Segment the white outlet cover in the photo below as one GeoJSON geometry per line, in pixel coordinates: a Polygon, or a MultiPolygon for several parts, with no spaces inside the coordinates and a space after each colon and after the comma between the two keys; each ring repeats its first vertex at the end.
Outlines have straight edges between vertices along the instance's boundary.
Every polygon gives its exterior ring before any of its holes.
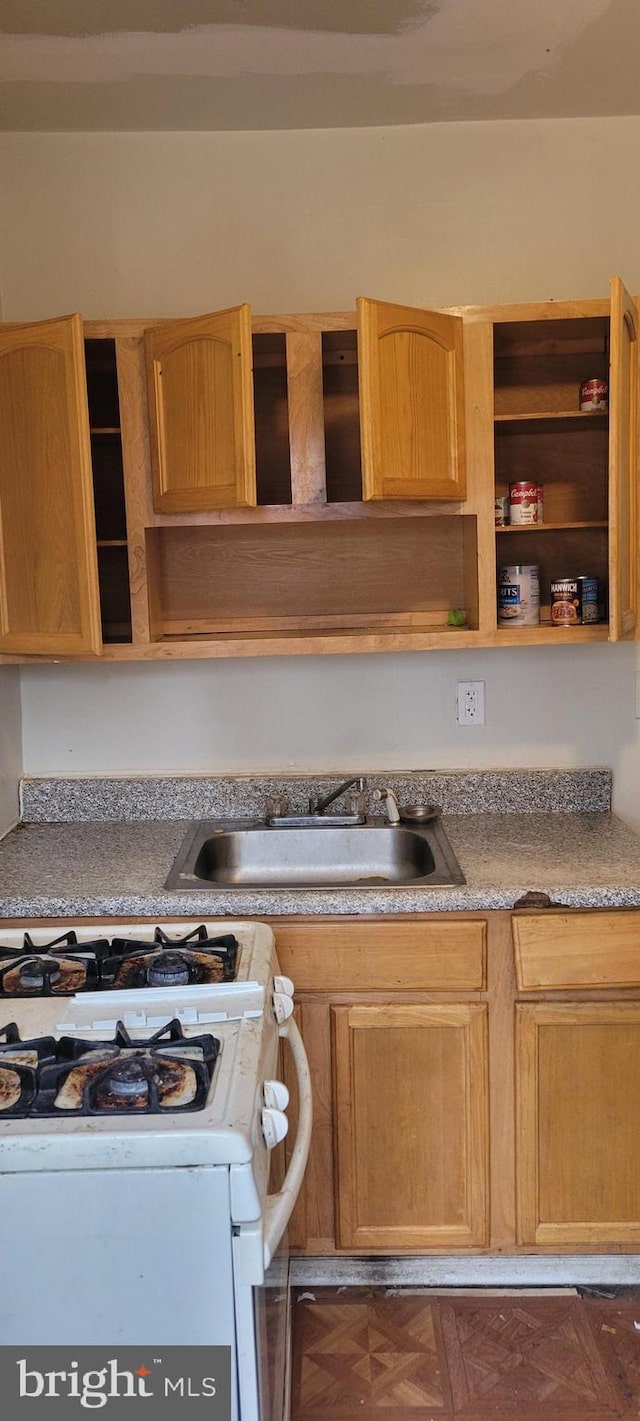
{"type": "Polygon", "coordinates": [[[461,681],[456,684],[456,722],[460,725],[485,725],[485,681],[461,681]]]}

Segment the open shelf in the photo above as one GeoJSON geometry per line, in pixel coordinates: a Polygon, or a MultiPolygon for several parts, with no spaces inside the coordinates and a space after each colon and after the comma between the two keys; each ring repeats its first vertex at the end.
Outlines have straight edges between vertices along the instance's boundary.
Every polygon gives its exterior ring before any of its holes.
{"type": "Polygon", "coordinates": [[[132,637],[126,514],[115,339],[86,339],[85,356],[90,426],[94,500],[98,554],[98,570],[103,642],[130,642],[132,637]]]}
{"type": "Polygon", "coordinates": [[[507,496],[510,483],[526,481],[543,487],[544,523],[495,526],[498,577],[501,567],[525,564],[539,567],[541,623],[534,627],[498,627],[499,641],[521,645],[549,640],[549,644],[606,640],[608,635],[609,534],[608,517],[609,411],[580,411],[580,383],[591,378],[608,379],[609,345],[609,319],[602,316],[498,323],[494,324],[494,441],[496,498],[507,496]],[[561,578],[585,575],[598,578],[600,622],[570,629],[550,625],[550,583],[561,578]]]}
{"type": "Polygon", "coordinates": [[[584,529],[608,529],[608,523],[604,520],[596,520],[594,521],[585,521],[546,523],[528,524],[511,524],[495,527],[496,535],[510,534],[515,535],[525,533],[535,534],[550,533],[560,531],[584,529]]]}
{"type": "Polygon", "coordinates": [[[574,424],[578,426],[588,423],[600,428],[606,428],[608,424],[608,411],[583,411],[579,410],[569,411],[561,411],[526,412],[494,414],[494,423],[500,426],[501,432],[507,433],[511,426],[518,426],[524,424],[539,426],[561,424],[574,424]]]}
{"type": "Polygon", "coordinates": [[[478,626],[477,545],[476,518],[468,516],[432,518],[380,518],[359,523],[351,520],[268,525],[165,526],[147,529],[148,565],[155,571],[150,603],[155,610],[154,636],[161,638],[261,632],[299,632],[421,630],[455,636],[457,630],[446,625],[450,608],[466,610],[465,631],[478,626]]]}

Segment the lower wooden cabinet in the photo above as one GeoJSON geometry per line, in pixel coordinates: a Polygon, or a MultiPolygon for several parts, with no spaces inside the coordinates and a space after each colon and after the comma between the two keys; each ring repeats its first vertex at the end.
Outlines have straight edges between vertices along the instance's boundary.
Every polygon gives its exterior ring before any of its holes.
{"type": "Polygon", "coordinates": [[[556,1245],[640,1244],[640,1131],[638,1127],[640,1092],[640,1002],[520,1004],[516,1009],[517,1132],[516,1137],[517,1235],[519,1244],[556,1245]]]}
{"type": "Polygon", "coordinates": [[[486,1005],[458,1004],[364,1004],[332,1007],[336,1114],[338,1246],[347,1249],[414,1249],[482,1245],[488,1242],[487,1191],[488,1143],[486,1005]]]}

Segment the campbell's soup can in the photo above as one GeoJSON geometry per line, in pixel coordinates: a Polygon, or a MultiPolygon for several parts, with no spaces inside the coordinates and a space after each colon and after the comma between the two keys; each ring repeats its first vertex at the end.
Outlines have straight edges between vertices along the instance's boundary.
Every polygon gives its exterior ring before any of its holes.
{"type": "Polygon", "coordinates": [[[512,565],[500,567],[498,586],[498,625],[530,626],[538,624],[540,619],[539,571],[538,565],[512,565]]]}
{"type": "Polygon", "coordinates": [[[554,580],[551,584],[551,621],[554,626],[569,627],[598,622],[599,618],[599,586],[597,578],[589,576],[578,576],[554,580]]]}
{"type": "Polygon", "coordinates": [[[608,407],[608,382],[597,377],[580,383],[580,410],[588,412],[597,411],[606,411],[608,407]]]}
{"type": "Polygon", "coordinates": [[[518,525],[531,524],[538,522],[538,484],[531,481],[521,481],[509,485],[509,515],[510,523],[518,525]]]}

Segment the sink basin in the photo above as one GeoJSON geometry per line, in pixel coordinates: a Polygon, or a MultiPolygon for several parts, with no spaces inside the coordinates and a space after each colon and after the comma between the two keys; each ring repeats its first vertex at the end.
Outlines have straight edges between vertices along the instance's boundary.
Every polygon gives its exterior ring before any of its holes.
{"type": "Polygon", "coordinates": [[[201,890],[208,885],[226,889],[353,888],[396,888],[410,885],[439,887],[463,884],[465,880],[439,820],[417,828],[391,825],[373,818],[360,825],[337,827],[322,824],[300,827],[267,826],[262,820],[202,821],[190,827],[165,885],[168,889],[201,890]]]}

